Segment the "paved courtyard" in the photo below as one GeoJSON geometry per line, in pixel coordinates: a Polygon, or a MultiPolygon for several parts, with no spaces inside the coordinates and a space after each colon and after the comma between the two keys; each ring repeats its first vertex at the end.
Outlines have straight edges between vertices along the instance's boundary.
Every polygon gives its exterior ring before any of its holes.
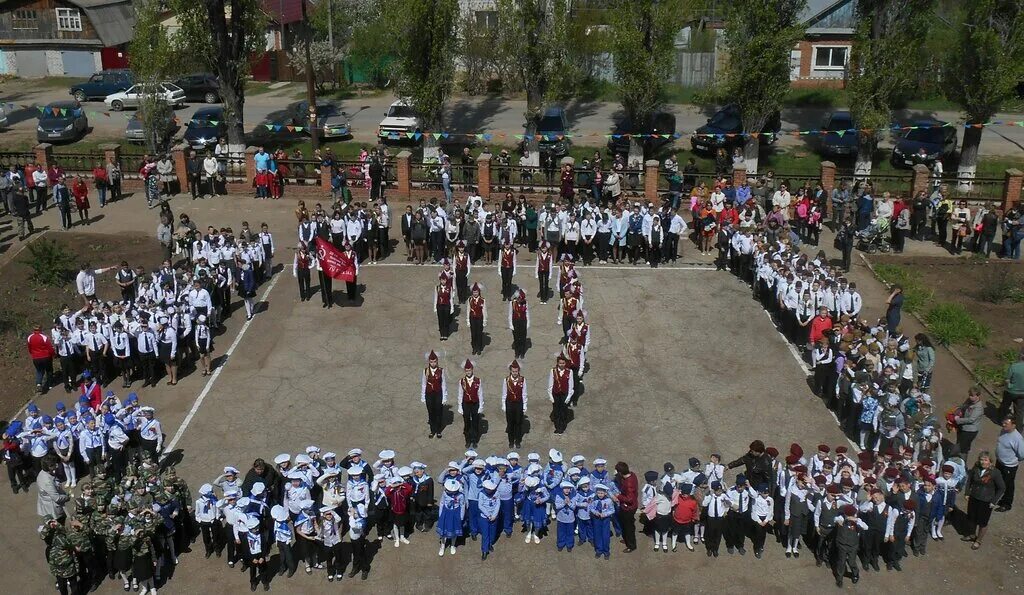
{"type": "MultiPolygon", "coordinates": [[[[420,459],[434,476],[464,451],[459,415],[454,414],[455,379],[470,348],[464,320],[450,341],[439,343],[430,299],[437,268],[394,264],[362,268],[363,301],[357,306],[322,310],[317,300],[301,304],[289,269],[261,289],[266,308],[249,324],[236,315],[216,344],[217,355],[231,354],[212,380],[191,374],[174,387],[151,389],[142,399],[156,405],[180,472],[194,489],[217,476],[225,464],[247,469],[256,455],[270,460],[280,452],[300,453],[310,443],[340,453],[358,445],[370,454],[393,447],[401,464],[420,459]],[[426,412],[418,397],[423,355],[437,348],[449,373],[449,424],[440,440],[427,439],[426,412]]],[[[795,440],[808,450],[818,443],[846,444],[831,415],[807,388],[802,367],[741,282],[690,257],[684,267],[657,269],[585,268],[581,271],[593,334],[584,394],[565,435],[553,435],[545,374],[558,348],[555,302],[540,306],[530,264],[521,264],[516,279],[532,298],[531,346],[522,370],[529,383],[529,428],[520,454],[556,447],[564,453],[626,461],[641,474],[670,460],[681,468],[689,457],[721,453],[725,461],[740,456],[753,438],[784,450],[795,440]]],[[[815,569],[812,556],[786,561],[779,547],[768,547],[764,560],[725,556],[711,563],[702,553],[654,554],[644,539],[638,552],[625,556],[614,542],[611,561],[596,561],[588,547],[556,555],[552,538],[529,546],[516,537],[498,540],[494,556],[481,563],[478,543],[471,542],[454,557],[437,558],[435,534],[416,533],[410,545],[395,549],[388,543],[376,554],[370,580],[327,584],[323,573],[273,581],[273,592],[324,592],[356,586],[365,592],[552,592],[569,590],[624,592],[809,592],[833,587],[828,569],[815,569]]],[[[999,518],[984,551],[972,552],[948,530],[946,543],[932,544],[926,560],[910,559],[903,573],[863,573],[859,590],[896,589],[907,592],[953,592],[970,575],[980,593],[1019,587],[1019,579],[998,544],[1018,519],[1017,512],[999,518]]],[[[486,430],[478,449],[482,454],[507,452],[499,387],[513,353],[496,269],[478,267],[472,277],[487,285],[489,341],[476,369],[484,384],[486,430]]],[[[0,494],[5,523],[0,530],[0,547],[23,555],[5,556],[0,565],[9,593],[40,592],[47,572],[36,536],[35,494],[13,496],[5,489],[0,494]]],[[[248,202],[174,205],[200,222],[237,226],[239,217],[269,221],[279,236],[279,262],[291,262],[291,206],[248,202]]],[[[163,592],[243,592],[248,579],[216,558],[205,560],[195,553],[186,555],[163,592]]],[[[129,226],[149,233],[154,214],[133,203],[95,226],[99,233],[129,226]]],[[[65,395],[55,391],[39,402],[46,410],[65,395]]],[[[120,585],[108,581],[101,592],[120,592],[120,585]]]]}

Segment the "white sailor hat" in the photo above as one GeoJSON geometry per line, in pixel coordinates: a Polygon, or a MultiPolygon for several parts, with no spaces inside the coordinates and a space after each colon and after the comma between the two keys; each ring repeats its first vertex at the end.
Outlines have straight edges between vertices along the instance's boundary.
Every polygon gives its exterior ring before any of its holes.
{"type": "Polygon", "coordinates": [[[529,476],[525,478],[525,485],[528,487],[536,487],[540,483],[540,478],[536,476],[529,476]]]}
{"type": "Polygon", "coordinates": [[[324,460],[325,459],[336,459],[337,457],[336,453],[332,452],[328,452],[323,455],[324,460]]]}
{"type": "Polygon", "coordinates": [[[506,459],[510,461],[513,460],[517,460],[521,459],[519,453],[512,451],[514,452],[510,452],[506,455],[506,459]]]}
{"type": "Polygon", "coordinates": [[[403,466],[398,469],[398,474],[402,477],[406,477],[412,475],[412,468],[408,466],[403,466]]]}
{"type": "Polygon", "coordinates": [[[291,461],[291,457],[288,453],[283,453],[278,455],[274,459],[274,463],[277,465],[281,465],[287,463],[291,461]]]}
{"type": "Polygon", "coordinates": [[[347,455],[350,457],[360,456],[364,453],[363,452],[360,448],[353,448],[348,451],[347,455]]]}
{"type": "Polygon", "coordinates": [[[464,456],[468,458],[474,458],[478,456],[478,454],[475,450],[471,449],[469,449],[465,451],[464,456]]]}
{"type": "Polygon", "coordinates": [[[311,445],[306,447],[305,452],[308,454],[318,453],[320,452],[320,448],[314,445],[311,445]]]}
{"type": "Polygon", "coordinates": [[[608,487],[603,483],[599,483],[594,486],[595,491],[608,491],[608,487]]]}
{"type": "Polygon", "coordinates": [[[319,510],[320,514],[330,513],[334,514],[334,508],[329,506],[322,506],[319,510]]]}
{"type": "Polygon", "coordinates": [[[493,466],[497,465],[498,458],[492,455],[487,457],[486,457],[485,461],[487,466],[493,466]]]}
{"type": "Polygon", "coordinates": [[[387,484],[390,486],[395,485],[399,485],[405,482],[404,481],[401,477],[396,476],[392,476],[387,480],[387,484]]]}
{"type": "Polygon", "coordinates": [[[260,522],[258,517],[254,515],[247,515],[244,521],[246,528],[250,530],[258,528],[260,522]]]}
{"type": "Polygon", "coordinates": [[[326,471],[321,475],[320,480],[325,480],[332,477],[337,477],[341,474],[336,470],[330,470],[326,471]]]}
{"type": "Polygon", "coordinates": [[[388,449],[380,451],[378,457],[383,460],[395,459],[395,451],[388,449]]]}
{"type": "Polygon", "coordinates": [[[255,482],[252,486],[250,493],[254,496],[258,496],[262,494],[266,491],[266,485],[262,482],[255,482]]]}
{"type": "Polygon", "coordinates": [[[155,413],[155,409],[151,406],[142,406],[139,411],[144,414],[147,413],[153,414],[155,413]]]}
{"type": "Polygon", "coordinates": [[[579,487],[583,485],[589,485],[591,482],[590,478],[586,476],[582,477],[577,481],[576,486],[579,487]]]}
{"type": "Polygon", "coordinates": [[[542,466],[536,463],[530,463],[526,469],[526,475],[532,475],[539,474],[542,470],[542,466]]]}
{"type": "Polygon", "coordinates": [[[460,471],[460,473],[462,469],[458,462],[454,461],[450,461],[447,465],[447,469],[449,470],[453,470],[460,471]]]}
{"type": "Polygon", "coordinates": [[[288,519],[288,511],[281,505],[274,505],[271,510],[271,517],[278,522],[282,522],[288,519]]]}
{"type": "Polygon", "coordinates": [[[237,499],[240,494],[240,490],[236,488],[232,488],[224,491],[224,498],[237,499]]]}
{"type": "Polygon", "coordinates": [[[564,488],[573,488],[575,487],[573,483],[569,481],[565,480],[561,482],[559,487],[564,488]]]}
{"type": "Polygon", "coordinates": [[[541,458],[539,453],[534,452],[530,452],[527,457],[528,461],[535,462],[539,462],[541,458]]]}
{"type": "Polygon", "coordinates": [[[572,476],[577,476],[581,474],[581,470],[575,467],[570,467],[566,473],[567,475],[572,476]]]}
{"type": "Polygon", "coordinates": [[[509,466],[509,462],[507,459],[503,458],[496,458],[495,461],[495,465],[498,466],[509,466]]]}
{"type": "Polygon", "coordinates": [[[572,464],[575,464],[585,462],[586,458],[581,455],[577,454],[578,455],[574,455],[571,459],[572,464]]]}
{"type": "Polygon", "coordinates": [[[212,494],[214,490],[212,484],[206,483],[199,487],[199,494],[202,495],[212,494]]]}
{"type": "Polygon", "coordinates": [[[206,315],[200,314],[198,317],[198,321],[201,323],[205,323],[207,320],[207,319],[206,315]]]}
{"type": "Polygon", "coordinates": [[[460,482],[456,480],[452,479],[447,479],[443,485],[445,490],[449,492],[456,492],[460,491],[462,487],[460,482]]]}
{"type": "Polygon", "coordinates": [[[305,479],[305,476],[301,472],[297,471],[293,471],[288,473],[286,477],[290,480],[294,481],[295,480],[299,480],[301,481],[305,479]]]}
{"type": "Polygon", "coordinates": [[[243,509],[250,505],[251,503],[251,499],[247,497],[243,497],[239,499],[238,498],[237,506],[243,509]]]}
{"type": "Polygon", "coordinates": [[[593,460],[593,465],[596,466],[606,465],[607,463],[606,459],[602,458],[597,458],[593,460]]]}
{"type": "Polygon", "coordinates": [[[308,455],[304,454],[299,454],[294,458],[296,466],[303,465],[307,465],[311,464],[312,460],[308,455]]]}
{"type": "Polygon", "coordinates": [[[553,448],[549,450],[549,458],[554,462],[562,462],[563,458],[562,454],[557,450],[553,448]]]}
{"type": "Polygon", "coordinates": [[[473,462],[473,467],[476,469],[481,469],[485,468],[486,464],[483,460],[479,459],[478,459],[473,462]]]}
{"type": "Polygon", "coordinates": [[[486,490],[495,490],[497,486],[496,485],[493,481],[489,480],[485,480],[482,484],[482,487],[486,490]]]}
{"type": "Polygon", "coordinates": [[[427,465],[423,463],[418,461],[413,461],[410,466],[413,470],[418,469],[426,470],[427,469],[427,465]]]}
{"type": "Polygon", "coordinates": [[[238,475],[238,470],[234,467],[230,466],[226,466],[225,468],[224,466],[223,473],[226,475],[238,475]]]}
{"type": "Polygon", "coordinates": [[[365,471],[366,464],[362,462],[351,464],[347,471],[347,472],[350,477],[360,475],[365,471]]]}

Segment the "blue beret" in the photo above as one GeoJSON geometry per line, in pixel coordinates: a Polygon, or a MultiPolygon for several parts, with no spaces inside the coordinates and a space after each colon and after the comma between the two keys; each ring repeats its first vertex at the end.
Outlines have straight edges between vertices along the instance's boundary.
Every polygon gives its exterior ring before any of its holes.
{"type": "Polygon", "coordinates": [[[655,471],[652,470],[645,472],[644,477],[645,481],[650,482],[657,481],[659,474],[655,471]]]}
{"type": "Polygon", "coordinates": [[[108,425],[112,425],[116,423],[116,419],[114,415],[112,413],[108,413],[103,416],[104,422],[108,425]]]}
{"type": "Polygon", "coordinates": [[[723,488],[722,487],[721,482],[719,481],[713,481],[710,486],[712,490],[719,489],[723,488]]]}
{"type": "Polygon", "coordinates": [[[689,467],[692,468],[700,465],[700,463],[699,459],[695,457],[690,457],[688,463],[689,463],[689,467]]]}
{"type": "Polygon", "coordinates": [[[34,403],[30,403],[27,407],[27,411],[30,412],[37,412],[39,411],[38,406],[34,403]]]}
{"type": "Polygon", "coordinates": [[[56,410],[60,410],[67,409],[65,405],[62,401],[58,401],[55,406],[56,410]]]}
{"type": "Polygon", "coordinates": [[[736,479],[736,483],[739,484],[743,484],[747,482],[746,478],[744,474],[741,473],[737,475],[736,479]]]}
{"type": "Polygon", "coordinates": [[[43,423],[52,423],[52,417],[48,415],[43,415],[42,418],[43,423]]]}

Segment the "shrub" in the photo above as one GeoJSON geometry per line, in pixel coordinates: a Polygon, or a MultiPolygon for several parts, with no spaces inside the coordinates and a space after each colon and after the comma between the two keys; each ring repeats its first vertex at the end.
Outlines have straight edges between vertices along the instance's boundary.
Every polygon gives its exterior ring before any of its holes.
{"type": "Polygon", "coordinates": [[[29,278],[35,284],[48,286],[60,286],[69,281],[71,272],[74,268],[74,255],[63,245],[53,240],[40,239],[27,245],[28,256],[23,262],[31,268],[32,272],[29,278]]]}
{"type": "Polygon", "coordinates": [[[984,345],[990,333],[990,328],[972,318],[963,305],[955,303],[938,303],[928,311],[925,318],[929,328],[940,343],[944,345],[967,344],[980,347],[984,345]]]}
{"type": "Polygon", "coordinates": [[[903,287],[904,304],[903,308],[909,312],[923,313],[933,300],[934,292],[922,284],[921,276],[919,272],[900,265],[880,264],[874,267],[876,275],[883,281],[891,285],[899,284],[903,287]]]}
{"type": "Polygon", "coordinates": [[[1010,266],[997,265],[988,267],[986,272],[980,280],[978,290],[978,297],[984,301],[997,304],[1009,300],[1019,301],[1021,292],[1020,287],[1023,280],[1013,270],[1010,266]]]}

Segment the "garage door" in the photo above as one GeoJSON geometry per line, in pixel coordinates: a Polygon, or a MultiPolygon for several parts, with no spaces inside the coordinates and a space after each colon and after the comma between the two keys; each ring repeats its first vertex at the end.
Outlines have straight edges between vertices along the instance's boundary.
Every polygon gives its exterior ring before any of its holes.
{"type": "Polygon", "coordinates": [[[66,76],[87,77],[91,75],[95,72],[95,60],[93,52],[85,51],[61,51],[64,73],[66,76]]]}
{"type": "Polygon", "coordinates": [[[8,74],[7,57],[4,50],[0,49],[0,74],[8,74]]]}
{"type": "Polygon", "coordinates": [[[47,68],[45,51],[39,50],[27,50],[25,51],[16,51],[17,75],[21,77],[42,77],[47,76],[47,68]]]}

